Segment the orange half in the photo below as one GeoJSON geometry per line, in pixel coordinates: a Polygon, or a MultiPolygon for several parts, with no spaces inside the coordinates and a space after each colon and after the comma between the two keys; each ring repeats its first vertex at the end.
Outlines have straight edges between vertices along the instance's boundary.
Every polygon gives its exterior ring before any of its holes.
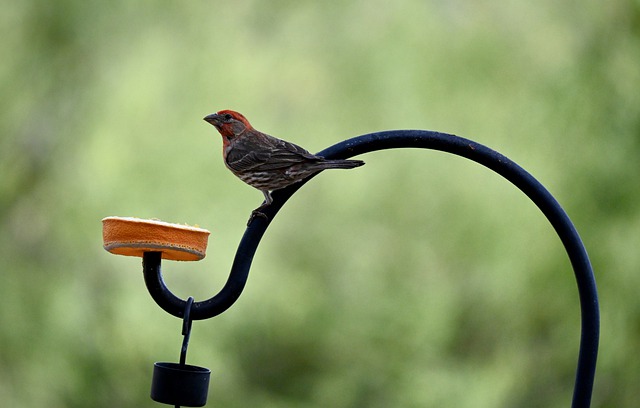
{"type": "Polygon", "coordinates": [[[153,251],[162,252],[162,259],[184,261],[196,261],[205,258],[209,231],[204,229],[178,224],[169,223],[158,220],[141,219],[132,217],[112,217],[103,218],[103,246],[105,250],[117,255],[134,256],[142,257],[144,252],[153,251]]]}

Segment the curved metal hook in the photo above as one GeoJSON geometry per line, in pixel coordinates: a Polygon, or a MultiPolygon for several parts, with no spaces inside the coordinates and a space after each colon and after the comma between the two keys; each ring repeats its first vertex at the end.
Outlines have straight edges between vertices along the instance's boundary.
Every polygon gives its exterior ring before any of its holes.
{"type": "MultiPolygon", "coordinates": [[[[533,201],[547,218],[562,241],[574,271],[580,299],[582,328],[579,356],[572,408],[589,407],[594,379],[599,339],[599,327],[600,323],[597,291],[594,276],[586,250],[572,222],[554,197],[531,175],[515,163],[499,153],[473,141],[453,135],[430,131],[416,130],[396,130],[372,133],[346,140],[321,151],[317,154],[330,159],[345,159],[357,155],[374,151],[399,148],[422,148],[448,152],[474,161],[498,173],[517,187],[533,201]]],[[[244,288],[255,251],[270,222],[287,200],[313,176],[304,181],[273,193],[274,203],[261,211],[269,218],[256,217],[249,224],[240,242],[228,280],[220,292],[210,299],[194,303],[191,310],[193,320],[206,319],[222,313],[236,301],[244,288]]],[[[160,253],[145,253],[143,262],[145,281],[152,297],[163,309],[174,316],[181,317],[186,303],[171,293],[163,282],[160,267],[160,253]]]]}

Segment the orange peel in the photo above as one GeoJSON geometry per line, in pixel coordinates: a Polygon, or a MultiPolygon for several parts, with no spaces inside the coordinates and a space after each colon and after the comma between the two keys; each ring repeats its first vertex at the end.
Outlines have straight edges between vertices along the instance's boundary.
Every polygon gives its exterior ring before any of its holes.
{"type": "Polygon", "coordinates": [[[109,252],[118,255],[142,257],[145,252],[153,251],[162,252],[162,259],[184,261],[196,261],[205,258],[208,239],[210,232],[202,228],[164,222],[159,220],[142,219],[133,217],[119,217],[111,216],[102,219],[103,229],[103,248],[109,252]]]}

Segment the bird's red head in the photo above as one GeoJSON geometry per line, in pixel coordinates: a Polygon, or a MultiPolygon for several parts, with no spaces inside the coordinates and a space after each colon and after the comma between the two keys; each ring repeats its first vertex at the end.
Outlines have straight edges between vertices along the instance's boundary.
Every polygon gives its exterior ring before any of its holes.
{"type": "Polygon", "coordinates": [[[246,131],[253,128],[252,127],[248,120],[240,113],[230,110],[222,110],[218,112],[207,116],[203,119],[217,128],[218,132],[223,136],[223,140],[227,143],[234,138],[242,135],[246,131]]]}

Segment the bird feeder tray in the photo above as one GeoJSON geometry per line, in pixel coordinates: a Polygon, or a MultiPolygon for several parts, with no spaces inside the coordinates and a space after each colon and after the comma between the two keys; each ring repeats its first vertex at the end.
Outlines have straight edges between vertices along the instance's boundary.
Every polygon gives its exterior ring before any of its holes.
{"type": "Polygon", "coordinates": [[[104,249],[114,254],[121,255],[143,257],[144,252],[162,252],[162,259],[182,261],[198,261],[205,257],[209,234],[208,230],[186,225],[169,223],[158,220],[141,219],[132,217],[112,217],[103,218],[103,245],[104,249]]]}

